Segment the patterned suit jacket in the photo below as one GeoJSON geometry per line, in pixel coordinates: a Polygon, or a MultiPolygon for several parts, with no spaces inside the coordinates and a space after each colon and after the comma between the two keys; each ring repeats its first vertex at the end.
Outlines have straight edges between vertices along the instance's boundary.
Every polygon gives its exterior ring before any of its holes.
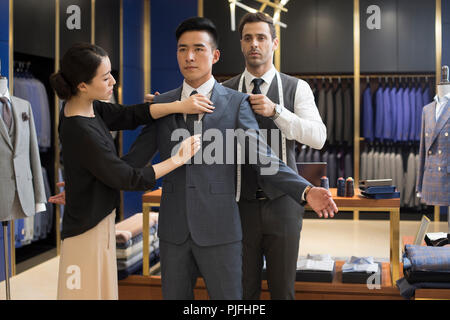
{"type": "Polygon", "coordinates": [[[450,115],[450,101],[445,107],[437,122],[435,117],[436,111],[436,102],[432,102],[423,108],[422,117],[420,148],[420,156],[416,189],[421,195],[422,201],[430,205],[450,206],[450,189],[449,185],[450,175],[450,158],[449,154],[450,148],[449,136],[450,132],[450,125],[449,121],[450,115]]]}

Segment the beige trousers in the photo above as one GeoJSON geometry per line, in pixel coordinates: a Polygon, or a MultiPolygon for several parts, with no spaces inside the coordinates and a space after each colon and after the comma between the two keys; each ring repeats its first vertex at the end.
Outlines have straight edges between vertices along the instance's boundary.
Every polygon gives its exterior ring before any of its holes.
{"type": "Polygon", "coordinates": [[[61,250],[58,281],[57,299],[62,300],[118,300],[118,294],[117,265],[116,258],[115,225],[115,210],[106,217],[96,226],[80,235],[64,239],[61,244],[61,250]]]}

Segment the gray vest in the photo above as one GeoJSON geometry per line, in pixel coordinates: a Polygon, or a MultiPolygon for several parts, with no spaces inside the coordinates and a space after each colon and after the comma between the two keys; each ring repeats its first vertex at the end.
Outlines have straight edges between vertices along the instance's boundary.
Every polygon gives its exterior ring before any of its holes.
{"type": "MultiPolygon", "coordinates": [[[[251,200],[256,198],[256,191],[259,185],[270,199],[274,199],[284,195],[277,187],[265,182],[263,177],[259,177],[254,169],[249,165],[243,165],[242,170],[241,199],[251,200]]],[[[299,79],[280,73],[281,80],[283,88],[284,107],[294,113],[294,107],[295,97],[298,80],[299,79]]],[[[296,165],[295,150],[296,141],[286,139],[286,147],[287,165],[298,173],[296,165]]],[[[267,129],[268,134],[267,139],[268,144],[271,145],[271,140],[270,130],[273,129],[279,130],[272,119],[255,114],[256,119],[259,125],[260,129],[267,129]]],[[[270,86],[266,96],[272,101],[277,104],[279,103],[277,77],[275,75],[270,86]]],[[[225,86],[238,91],[241,74],[222,83],[225,86]]],[[[279,136],[279,149],[272,149],[281,160],[282,154],[282,139],[280,131],[279,136]]],[[[244,80],[242,91],[246,92],[244,80]]]]}

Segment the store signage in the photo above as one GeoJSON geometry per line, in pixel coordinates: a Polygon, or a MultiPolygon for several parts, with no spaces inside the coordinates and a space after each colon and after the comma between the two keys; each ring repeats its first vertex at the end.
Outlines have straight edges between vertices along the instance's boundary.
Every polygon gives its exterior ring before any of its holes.
{"type": "Polygon", "coordinates": [[[377,30],[381,29],[381,10],[379,6],[377,5],[369,5],[371,6],[367,7],[366,13],[371,15],[367,18],[366,25],[369,30],[372,30],[377,29],[377,30]]]}
{"type": "Polygon", "coordinates": [[[77,5],[71,5],[67,7],[66,13],[70,15],[67,19],[66,21],[66,25],[69,30],[73,30],[75,29],[80,30],[81,28],[81,10],[79,6],[77,5]]]}

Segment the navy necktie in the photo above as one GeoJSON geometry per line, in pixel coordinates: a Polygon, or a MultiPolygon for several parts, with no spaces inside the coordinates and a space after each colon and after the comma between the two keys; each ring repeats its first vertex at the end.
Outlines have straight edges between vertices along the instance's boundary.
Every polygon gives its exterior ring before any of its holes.
{"type": "Polygon", "coordinates": [[[264,80],[260,78],[256,78],[252,80],[252,81],[254,85],[254,87],[252,91],[252,94],[261,94],[260,86],[264,81],[264,80]]]}
{"type": "Polygon", "coordinates": [[[0,101],[3,105],[2,113],[2,117],[8,130],[10,130],[12,123],[12,119],[11,112],[8,99],[4,97],[0,97],[0,101]]]}
{"type": "MultiPolygon", "coordinates": [[[[194,122],[198,120],[198,114],[187,114],[186,120],[186,124],[189,131],[191,135],[194,135],[194,122]]],[[[190,96],[197,94],[197,91],[195,90],[191,92],[190,96]]]]}

